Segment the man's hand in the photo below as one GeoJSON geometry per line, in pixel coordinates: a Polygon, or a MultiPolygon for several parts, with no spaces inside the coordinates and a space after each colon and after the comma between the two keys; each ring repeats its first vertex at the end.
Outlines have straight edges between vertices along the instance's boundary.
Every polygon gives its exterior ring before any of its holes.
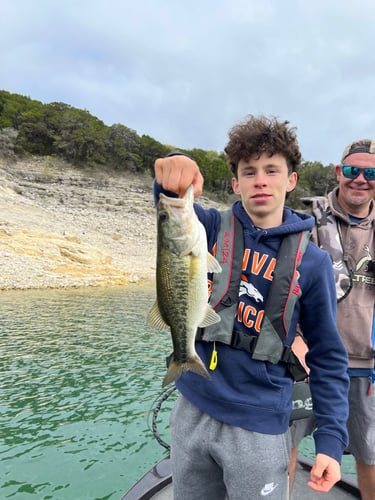
{"type": "Polygon", "coordinates": [[[312,467],[310,476],[312,480],[307,483],[309,487],[316,491],[323,492],[328,492],[334,485],[334,484],[340,480],[341,476],[340,464],[334,459],[324,454],[318,453],[316,456],[316,462],[312,467]]]}
{"type": "Polygon", "coordinates": [[[188,157],[179,155],[162,158],[155,160],[155,174],[156,180],[164,189],[175,193],[182,197],[185,193],[190,185],[193,184],[194,192],[194,196],[196,197],[202,194],[203,184],[204,180],[202,175],[196,162],[188,157]]]}

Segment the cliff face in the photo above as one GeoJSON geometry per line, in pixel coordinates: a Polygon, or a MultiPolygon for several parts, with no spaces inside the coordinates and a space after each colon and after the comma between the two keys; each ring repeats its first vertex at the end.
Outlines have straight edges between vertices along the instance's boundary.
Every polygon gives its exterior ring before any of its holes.
{"type": "Polygon", "coordinates": [[[130,281],[153,278],[155,271],[155,255],[156,239],[155,210],[152,203],[152,177],[98,173],[74,169],[59,160],[35,158],[11,164],[0,160],[0,289],[126,284],[130,281]]]}
{"type": "MultiPolygon", "coordinates": [[[[0,160],[0,289],[20,289],[77,286],[121,285],[146,279],[154,279],[156,263],[156,211],[153,206],[152,187],[153,177],[128,174],[108,173],[74,169],[60,160],[48,158],[33,158],[15,163],[0,160]]],[[[204,206],[214,206],[219,208],[223,206],[202,196],[198,201],[204,206]]]]}

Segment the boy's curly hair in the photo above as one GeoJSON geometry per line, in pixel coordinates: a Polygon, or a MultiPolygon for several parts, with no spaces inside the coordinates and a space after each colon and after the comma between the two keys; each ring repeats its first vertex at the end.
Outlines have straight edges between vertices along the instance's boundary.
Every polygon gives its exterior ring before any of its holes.
{"type": "Polygon", "coordinates": [[[259,116],[249,115],[246,120],[232,127],[228,133],[229,140],[224,150],[227,156],[227,160],[233,174],[237,177],[238,164],[240,160],[248,160],[254,157],[258,157],[265,152],[270,156],[277,154],[284,156],[287,162],[289,173],[293,172],[297,172],[302,159],[296,135],[296,127],[288,127],[289,121],[280,122],[274,117],[259,116]]]}

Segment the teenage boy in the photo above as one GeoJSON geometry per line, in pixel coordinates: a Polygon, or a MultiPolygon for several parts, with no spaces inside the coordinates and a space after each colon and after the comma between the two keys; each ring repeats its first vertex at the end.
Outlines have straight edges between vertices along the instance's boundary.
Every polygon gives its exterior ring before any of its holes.
{"type": "MultiPolygon", "coordinates": [[[[272,280],[284,266],[278,259],[281,242],[313,229],[314,219],[285,207],[285,196],[295,188],[301,156],[295,132],[286,122],[271,118],[250,116],[247,120],[234,126],[229,132],[229,141],[225,150],[233,175],[231,188],[241,199],[232,205],[232,211],[242,229],[235,237],[243,240],[244,250],[240,258],[241,278],[234,317],[228,319],[226,310],[219,313],[223,319],[215,327],[208,340],[203,333],[196,342],[197,353],[208,369],[214,348],[217,353],[217,367],[211,372],[210,380],[191,372],[185,373],[175,382],[180,394],[171,415],[171,460],[175,500],[208,500],[256,498],[267,495],[269,499],[286,500],[288,492],[288,468],[290,448],[289,422],[293,379],[285,361],[274,362],[262,359],[253,340],[266,339],[262,327],[270,307],[280,310],[282,299],[273,295],[272,305],[268,302],[272,280]],[[220,331],[222,341],[215,341],[215,332],[220,331]]],[[[336,326],[336,302],[334,276],[329,255],[308,241],[305,252],[293,276],[297,279],[291,293],[298,296],[283,343],[286,350],[290,347],[295,336],[296,326],[299,322],[309,346],[306,360],[310,370],[310,384],[317,427],[315,434],[316,462],[312,469],[309,486],[316,491],[327,492],[340,478],[340,460],[347,443],[348,385],[347,355],[336,326]]],[[[157,201],[160,191],[182,197],[191,183],[196,197],[202,193],[203,179],[198,166],[192,158],[178,154],[155,161],[154,197],[157,201]]],[[[221,222],[221,213],[215,209],[205,210],[196,203],[195,210],[206,231],[209,252],[215,253],[221,222]]],[[[209,282],[215,292],[215,276],[209,275],[209,282]]]]}

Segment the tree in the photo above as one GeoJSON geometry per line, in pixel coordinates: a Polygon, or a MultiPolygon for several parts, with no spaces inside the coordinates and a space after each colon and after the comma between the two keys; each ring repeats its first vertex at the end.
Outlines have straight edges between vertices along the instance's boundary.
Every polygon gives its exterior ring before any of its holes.
{"type": "Polygon", "coordinates": [[[0,91],[0,128],[11,127],[18,130],[20,125],[20,119],[23,113],[38,109],[42,104],[41,102],[29,99],[31,98],[15,94],[11,94],[5,91],[0,91]]]}
{"type": "Polygon", "coordinates": [[[62,156],[67,160],[76,163],[103,164],[105,161],[105,145],[106,127],[103,122],[92,116],[85,110],[68,107],[62,111],[62,119],[60,125],[60,129],[56,132],[54,144],[56,152],[62,156]]]}
{"type": "Polygon", "coordinates": [[[149,171],[152,175],[154,171],[154,164],[156,159],[164,156],[176,149],[171,146],[166,146],[157,141],[151,137],[147,135],[142,135],[140,139],[141,140],[142,168],[143,171],[149,171]]]}
{"type": "Polygon", "coordinates": [[[16,158],[15,151],[15,144],[18,134],[18,133],[15,129],[10,127],[0,129],[0,157],[14,160],[16,158]]]}
{"type": "Polygon", "coordinates": [[[321,162],[303,162],[300,167],[299,172],[300,184],[313,194],[315,196],[326,196],[328,192],[332,190],[337,183],[334,166],[332,164],[326,167],[321,162]]]}
{"type": "Polygon", "coordinates": [[[23,112],[18,119],[18,131],[17,150],[22,153],[26,151],[34,154],[43,155],[49,155],[53,152],[54,140],[53,136],[49,130],[48,124],[45,119],[45,110],[40,107],[39,109],[35,109],[23,112]]]}
{"type": "Polygon", "coordinates": [[[116,169],[135,171],[141,170],[142,158],[142,146],[140,138],[135,131],[121,124],[113,124],[107,131],[105,140],[106,154],[110,165],[116,169]]]}
{"type": "Polygon", "coordinates": [[[301,200],[302,197],[325,196],[336,186],[337,182],[335,171],[335,167],[331,164],[326,166],[319,162],[302,162],[298,174],[299,179],[296,187],[292,193],[291,192],[287,199],[287,204],[294,209],[304,209],[305,207],[301,200]]]}
{"type": "Polygon", "coordinates": [[[205,180],[205,188],[208,190],[214,190],[223,196],[229,193],[231,189],[231,181],[232,175],[227,164],[224,154],[219,154],[214,151],[207,151],[200,149],[194,149],[185,151],[187,153],[195,159],[199,166],[202,174],[205,180]]]}

